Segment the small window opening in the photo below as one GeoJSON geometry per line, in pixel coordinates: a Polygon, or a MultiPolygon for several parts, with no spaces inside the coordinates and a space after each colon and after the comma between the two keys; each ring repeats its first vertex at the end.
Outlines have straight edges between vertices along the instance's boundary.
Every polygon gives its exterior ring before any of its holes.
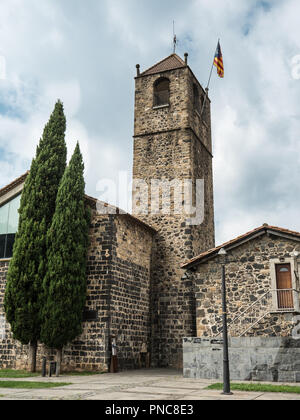
{"type": "Polygon", "coordinates": [[[201,112],[201,108],[200,97],[198,88],[194,83],[193,87],[193,91],[194,105],[195,109],[200,113],[201,112]]]}
{"type": "Polygon", "coordinates": [[[167,105],[169,104],[170,94],[170,82],[168,79],[164,78],[160,79],[155,83],[154,88],[154,106],[160,106],[167,105]]]}

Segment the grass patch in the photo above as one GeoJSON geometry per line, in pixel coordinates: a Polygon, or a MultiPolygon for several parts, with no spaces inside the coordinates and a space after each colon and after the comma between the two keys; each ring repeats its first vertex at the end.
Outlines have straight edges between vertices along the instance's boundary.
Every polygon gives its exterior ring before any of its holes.
{"type": "Polygon", "coordinates": [[[54,383],[40,382],[20,381],[0,381],[0,388],[21,389],[44,389],[62,387],[64,386],[71,385],[71,383],[54,383]]]}
{"type": "MultiPolygon", "coordinates": [[[[0,378],[7,378],[11,379],[18,378],[29,378],[41,376],[41,373],[33,373],[23,370],[4,369],[0,369],[0,378]]],[[[84,371],[82,372],[63,372],[62,371],[61,376],[89,376],[103,374],[106,372],[96,372],[84,371]]]]}
{"type": "Polygon", "coordinates": [[[0,369],[0,378],[27,378],[39,376],[41,375],[38,373],[32,373],[27,371],[21,370],[4,369],[0,369]]]}
{"type": "MultiPolygon", "coordinates": [[[[274,385],[264,384],[256,383],[258,384],[250,383],[249,384],[243,383],[234,383],[230,385],[232,391],[237,390],[235,391],[258,392],[262,392],[285,393],[291,393],[300,394],[300,386],[280,385],[274,385]]],[[[223,383],[217,383],[207,387],[206,389],[211,390],[223,390],[223,383]]]]}

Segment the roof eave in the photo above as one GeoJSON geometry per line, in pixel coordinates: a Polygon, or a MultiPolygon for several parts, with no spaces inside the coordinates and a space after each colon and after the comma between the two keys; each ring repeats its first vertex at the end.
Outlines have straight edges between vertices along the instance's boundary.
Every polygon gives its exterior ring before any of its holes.
{"type": "Polygon", "coordinates": [[[135,79],[139,79],[140,78],[153,76],[158,75],[172,71],[183,69],[187,68],[187,66],[179,66],[171,69],[158,71],[157,72],[145,74],[145,72],[140,74],[140,75],[135,77],[135,79]]]}
{"type": "Polygon", "coordinates": [[[167,57],[161,60],[140,74],[137,78],[145,76],[151,76],[154,74],[158,74],[162,73],[166,71],[174,70],[178,68],[183,68],[187,67],[186,63],[182,60],[180,56],[178,56],[175,52],[167,57]],[[156,70],[154,69],[159,66],[165,62],[171,59],[173,57],[175,57],[176,61],[178,61],[178,65],[174,65],[174,68],[166,69],[168,70],[154,71],[152,74],[151,72],[152,70],[156,70]]]}
{"type": "Polygon", "coordinates": [[[188,270],[194,268],[198,265],[203,264],[215,258],[218,254],[218,253],[222,247],[227,251],[234,249],[260,236],[267,234],[271,234],[276,236],[294,240],[300,243],[300,235],[296,232],[284,232],[279,230],[272,227],[262,227],[261,229],[255,232],[250,234],[246,237],[238,239],[234,242],[222,245],[214,249],[202,256],[197,257],[192,261],[189,262],[182,265],[181,268],[188,270]]]}

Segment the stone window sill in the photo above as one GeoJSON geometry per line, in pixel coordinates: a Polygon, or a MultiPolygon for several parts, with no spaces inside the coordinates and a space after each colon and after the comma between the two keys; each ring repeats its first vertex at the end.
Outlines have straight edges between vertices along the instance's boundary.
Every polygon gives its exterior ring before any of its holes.
{"type": "Polygon", "coordinates": [[[166,105],[154,106],[153,105],[153,110],[167,108],[171,107],[170,106],[169,104],[164,104],[166,105]]]}
{"type": "Polygon", "coordinates": [[[300,311],[295,309],[287,310],[277,309],[273,309],[270,313],[271,315],[282,314],[299,314],[300,312],[300,311]]]}
{"type": "Polygon", "coordinates": [[[0,259],[0,263],[3,262],[10,262],[11,260],[11,258],[6,258],[8,259],[0,259]]]}

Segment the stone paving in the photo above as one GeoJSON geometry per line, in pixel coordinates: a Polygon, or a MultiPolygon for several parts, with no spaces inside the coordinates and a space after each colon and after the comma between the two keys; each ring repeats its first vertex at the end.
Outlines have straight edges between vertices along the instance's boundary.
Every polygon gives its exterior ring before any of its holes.
{"type": "Polygon", "coordinates": [[[294,394],[269,393],[255,392],[237,392],[236,390],[232,396],[223,396],[220,391],[211,391],[204,389],[210,384],[217,381],[186,379],[182,377],[182,373],[178,371],[163,369],[150,369],[146,370],[131,371],[114,374],[107,374],[88,376],[66,376],[47,378],[38,377],[22,379],[14,379],[15,381],[52,382],[58,383],[63,382],[69,382],[73,385],[49,389],[9,389],[1,388],[1,381],[6,379],[0,379],[0,400],[104,400],[108,401],[127,400],[131,401],[148,400],[198,401],[203,400],[300,400],[300,395],[294,394]]]}

